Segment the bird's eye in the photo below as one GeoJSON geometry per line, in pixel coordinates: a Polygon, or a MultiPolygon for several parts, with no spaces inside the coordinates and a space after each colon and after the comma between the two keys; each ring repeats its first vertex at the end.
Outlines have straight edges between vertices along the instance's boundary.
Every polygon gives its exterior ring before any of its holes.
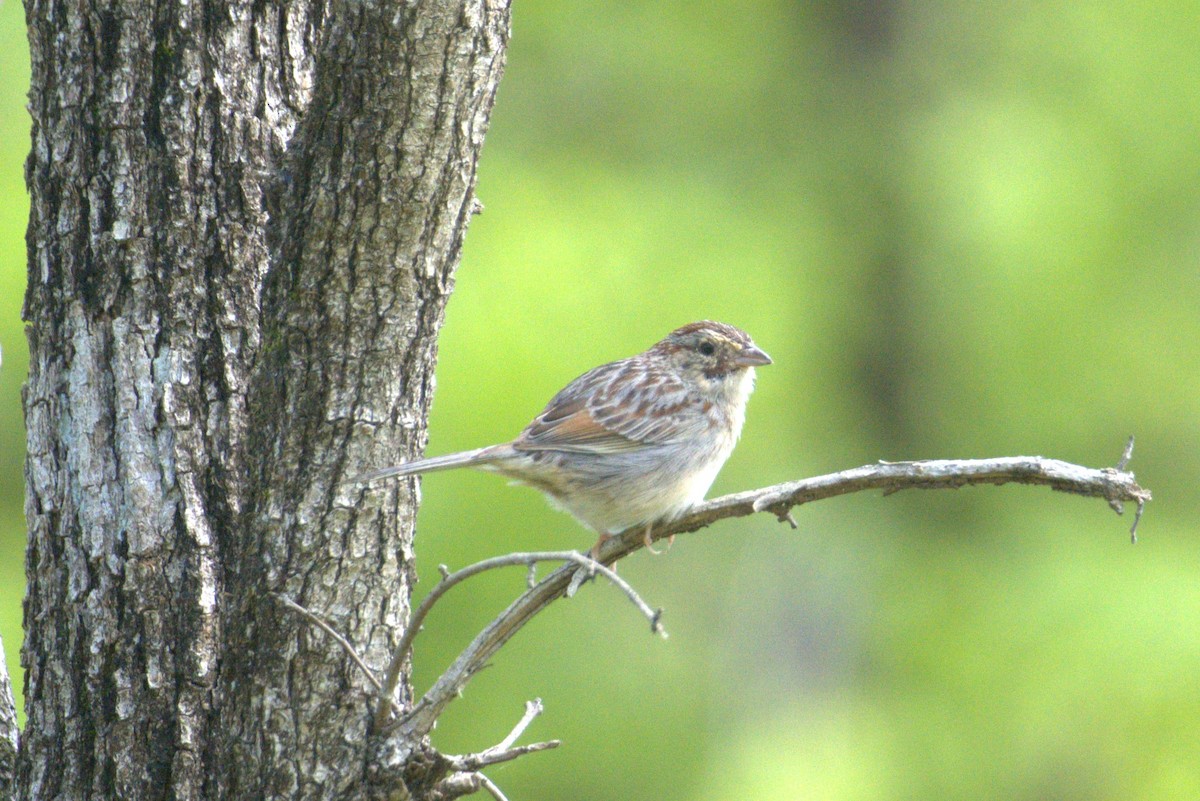
{"type": "Polygon", "coordinates": [[[699,345],[698,349],[701,354],[707,356],[712,356],[715,352],[715,345],[710,341],[704,341],[699,345]]]}

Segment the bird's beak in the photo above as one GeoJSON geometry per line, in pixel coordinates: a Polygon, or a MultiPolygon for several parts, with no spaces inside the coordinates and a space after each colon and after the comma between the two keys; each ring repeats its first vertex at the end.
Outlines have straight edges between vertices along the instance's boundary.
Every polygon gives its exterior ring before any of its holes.
{"type": "Polygon", "coordinates": [[[772,360],[765,352],[756,346],[752,345],[744,347],[740,350],[735,358],[736,363],[740,366],[748,367],[771,364],[772,360]]]}

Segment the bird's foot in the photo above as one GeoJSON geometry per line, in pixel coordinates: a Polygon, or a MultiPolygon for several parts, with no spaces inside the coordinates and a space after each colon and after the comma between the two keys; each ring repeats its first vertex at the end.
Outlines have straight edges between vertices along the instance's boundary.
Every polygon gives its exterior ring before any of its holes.
{"type": "MultiPolygon", "coordinates": [[[[608,540],[612,539],[613,535],[606,533],[600,533],[598,539],[588,552],[588,555],[593,562],[599,562],[599,553],[603,546],[608,540]]],[[[590,567],[593,574],[595,570],[594,565],[590,567]]]]}
{"type": "Polygon", "coordinates": [[[653,541],[651,536],[652,532],[652,526],[647,526],[644,531],[643,536],[643,544],[646,550],[653,555],[661,555],[664,551],[653,548],[653,541]]]}
{"type": "Polygon", "coordinates": [[[663,549],[655,549],[652,545],[653,541],[651,537],[652,530],[652,526],[647,526],[644,532],[643,539],[644,548],[654,555],[662,555],[669,551],[673,545],[675,538],[674,534],[667,536],[667,547],[663,549]]]}
{"type": "MultiPolygon", "coordinates": [[[[597,567],[600,563],[599,558],[600,551],[604,545],[613,535],[601,532],[596,542],[587,552],[588,563],[579,567],[572,576],[567,589],[567,597],[573,597],[583,583],[594,579],[597,572],[597,567]]],[[[615,565],[611,569],[615,570],[615,565]]]]}

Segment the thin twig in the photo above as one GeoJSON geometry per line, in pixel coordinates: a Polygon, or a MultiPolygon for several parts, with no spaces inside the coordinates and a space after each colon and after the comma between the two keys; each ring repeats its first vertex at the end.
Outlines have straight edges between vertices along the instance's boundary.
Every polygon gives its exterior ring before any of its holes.
{"type": "Polygon", "coordinates": [[[542,714],[544,708],[540,698],[536,698],[526,702],[525,711],[522,717],[506,737],[490,750],[503,751],[511,747],[535,718],[542,714]]]}
{"type": "Polygon", "coordinates": [[[1130,538],[1131,544],[1137,544],[1137,529],[1144,511],[1146,500],[1140,499],[1137,502],[1137,508],[1135,514],[1133,523],[1130,530],[1130,538]]]}
{"type": "Polygon", "coordinates": [[[543,741],[521,746],[515,746],[502,750],[492,748],[476,754],[460,755],[445,755],[449,765],[456,770],[476,770],[483,767],[513,760],[525,755],[555,748],[561,745],[561,740],[555,740],[543,741]]]}
{"type": "MultiPolygon", "coordinates": [[[[325,620],[285,595],[274,593],[275,597],[286,606],[299,614],[333,638],[343,649],[362,672],[378,694],[382,691],[382,686],[370,668],[359,655],[350,642],[325,620]]],[[[388,694],[387,701],[389,710],[394,710],[398,713],[405,711],[388,694]]]]}
{"type": "MultiPolygon", "coordinates": [[[[1137,508],[1130,530],[1130,544],[1137,544],[1137,529],[1144,511],[1145,504],[1149,497],[1148,492],[1146,498],[1136,498],[1137,508]]],[[[1134,435],[1130,435],[1123,451],[1122,455],[1114,469],[1118,472],[1124,472],[1132,457],[1135,439],[1134,435]]],[[[1123,514],[1123,506],[1120,499],[1109,498],[1109,504],[1119,514],[1123,514]]]]}
{"type": "Polygon", "coordinates": [[[540,698],[526,703],[525,713],[506,737],[499,743],[479,753],[457,756],[448,754],[445,758],[452,769],[458,771],[476,771],[482,767],[512,760],[527,754],[558,747],[561,743],[557,740],[546,741],[523,746],[513,746],[516,741],[535,718],[542,713],[543,707],[540,698]]]}
{"type": "MultiPolygon", "coordinates": [[[[667,640],[668,635],[661,623],[662,609],[653,609],[643,600],[630,584],[623,579],[611,568],[577,552],[566,552],[568,560],[574,561],[581,566],[576,572],[576,578],[593,570],[605,576],[612,584],[621,589],[649,621],[652,634],[656,634],[667,640]]],[[[569,589],[568,596],[574,593],[569,589]]]]}
{"type": "Polygon", "coordinates": [[[1115,468],[1119,472],[1123,472],[1127,466],[1132,457],[1135,439],[1134,435],[1130,435],[1127,441],[1124,451],[1115,468]]]}
{"type": "Polygon", "coordinates": [[[480,772],[480,768],[512,760],[525,755],[558,747],[561,741],[555,740],[520,746],[513,745],[534,719],[543,712],[541,699],[526,702],[525,713],[505,738],[499,743],[477,754],[463,755],[442,755],[446,765],[454,773],[438,783],[438,788],[446,798],[469,794],[484,788],[496,798],[505,798],[498,788],[480,772]]]}
{"type": "Polygon", "coordinates": [[[482,773],[475,771],[453,773],[439,781],[434,789],[433,797],[451,799],[473,794],[482,789],[487,791],[497,801],[509,801],[503,793],[495,784],[482,773]]]}
{"type": "MultiPolygon", "coordinates": [[[[1009,457],[983,460],[951,460],[881,463],[757,490],[729,495],[701,504],[677,520],[656,526],[650,536],[652,541],[701,529],[719,520],[767,511],[786,522],[789,509],[806,503],[865,490],[884,490],[956,488],[971,484],[1018,483],[1047,486],[1055,490],[1117,501],[1137,502],[1141,508],[1152,496],[1137,484],[1133,474],[1114,468],[1094,469],[1042,457],[1009,457]]],[[[448,703],[512,636],[540,611],[559,598],[564,597],[577,568],[565,564],[522,594],[488,625],[474,639],[410,711],[397,723],[404,736],[419,737],[427,734],[448,703]]],[[[598,562],[604,567],[645,546],[642,529],[608,539],[599,549],[598,562]]]]}
{"type": "Polygon", "coordinates": [[[345,651],[356,664],[377,692],[381,690],[382,686],[372,671],[365,663],[350,643],[325,620],[285,595],[276,593],[274,595],[282,604],[295,611],[333,638],[345,651]]]}
{"type": "Polygon", "coordinates": [[[572,562],[600,573],[625,593],[650,622],[652,632],[667,636],[660,623],[661,611],[652,609],[631,586],[609,568],[576,551],[548,551],[509,554],[484,560],[452,573],[442,570],[443,578],[422,601],[413,614],[395,650],[380,691],[380,700],[376,710],[375,729],[380,732],[387,727],[393,707],[395,688],[398,686],[404,662],[423,623],[432,608],[451,588],[476,575],[490,570],[517,565],[532,565],[545,561],[572,562]]]}
{"type": "Polygon", "coordinates": [[[497,801],[509,801],[504,794],[485,774],[477,773],[481,786],[497,801]]]}

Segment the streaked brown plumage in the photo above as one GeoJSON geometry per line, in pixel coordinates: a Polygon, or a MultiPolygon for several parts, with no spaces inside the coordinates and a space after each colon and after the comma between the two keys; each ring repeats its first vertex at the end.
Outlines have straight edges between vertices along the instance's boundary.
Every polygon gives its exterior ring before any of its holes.
{"type": "Polygon", "coordinates": [[[651,525],[676,518],[702,499],[734,447],[744,424],[746,402],[754,387],[754,367],[772,362],[741,329],[719,322],[702,321],[679,328],[643,353],[597,367],[574,380],[550,400],[545,409],[511,442],[464,452],[427,458],[374,471],[354,479],[363,482],[461,467],[473,467],[497,472],[542,491],[548,499],[600,535],[592,554],[611,536],[634,527],[645,528],[648,543],[651,525]]]}

